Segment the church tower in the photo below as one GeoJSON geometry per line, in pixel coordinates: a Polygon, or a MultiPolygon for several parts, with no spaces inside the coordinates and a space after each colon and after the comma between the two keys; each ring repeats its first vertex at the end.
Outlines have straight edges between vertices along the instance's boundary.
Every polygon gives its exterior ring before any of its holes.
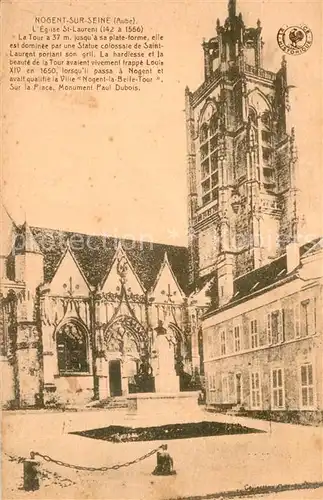
{"type": "Polygon", "coordinates": [[[249,28],[245,26],[242,15],[236,13],[236,0],[230,0],[228,6],[228,16],[223,25],[217,20],[214,36],[202,44],[204,57],[204,81],[193,93],[186,87],[185,98],[186,105],[189,243],[190,259],[190,280],[192,284],[212,273],[217,273],[220,301],[230,297],[234,278],[251,270],[262,266],[285,251],[286,245],[297,238],[297,193],[295,177],[297,158],[294,130],[289,127],[289,109],[286,61],[283,56],[281,66],[276,73],[263,68],[262,55],[263,42],[261,35],[262,29],[259,19],[255,27],[249,28]]]}

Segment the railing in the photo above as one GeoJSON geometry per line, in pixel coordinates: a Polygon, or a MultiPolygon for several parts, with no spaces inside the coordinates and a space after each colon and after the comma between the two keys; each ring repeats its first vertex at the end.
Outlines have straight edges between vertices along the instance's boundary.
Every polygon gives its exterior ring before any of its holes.
{"type": "Polygon", "coordinates": [[[211,207],[203,212],[199,214],[195,217],[195,223],[198,223],[204,220],[209,217],[210,217],[218,212],[218,204],[216,201],[215,204],[211,207]]]}
{"type": "Polygon", "coordinates": [[[217,79],[218,80],[221,75],[221,72],[220,67],[215,70],[210,78],[203,82],[201,86],[193,93],[192,100],[193,100],[192,104],[195,105],[205,92],[207,92],[214,83],[217,79]]]}
{"type": "MultiPolygon", "coordinates": [[[[203,82],[201,86],[192,94],[192,104],[193,106],[197,104],[199,100],[204,94],[204,93],[208,92],[213,85],[221,76],[221,69],[219,66],[212,74],[210,78],[203,82]]],[[[240,69],[240,70],[258,77],[272,81],[276,80],[276,73],[259,67],[254,66],[244,63],[240,69]]]]}
{"type": "Polygon", "coordinates": [[[261,196],[261,200],[260,200],[262,208],[262,209],[267,210],[280,210],[281,208],[279,204],[276,199],[270,196],[261,196]]]}
{"type": "Polygon", "coordinates": [[[266,70],[262,68],[253,66],[245,63],[244,68],[245,72],[271,81],[274,81],[276,77],[276,73],[266,70]]]}

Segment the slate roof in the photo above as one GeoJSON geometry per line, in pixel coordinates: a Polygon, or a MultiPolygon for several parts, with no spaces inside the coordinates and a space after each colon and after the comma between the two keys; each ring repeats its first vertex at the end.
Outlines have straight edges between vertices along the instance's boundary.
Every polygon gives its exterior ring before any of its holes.
{"type": "Polygon", "coordinates": [[[44,257],[44,277],[46,282],[51,282],[62,256],[66,250],[68,241],[73,254],[90,285],[96,286],[102,282],[111,266],[119,243],[121,244],[134,269],[146,290],[150,289],[154,283],[163,261],[165,252],[167,252],[169,262],[181,288],[186,294],[188,287],[188,251],[187,247],[167,245],[151,242],[147,242],[104,236],[100,236],[56,230],[31,227],[32,234],[44,257]]]}
{"type": "MultiPolygon", "coordinates": [[[[234,281],[234,289],[233,296],[229,302],[220,308],[219,309],[218,294],[216,287],[215,286],[211,292],[211,305],[205,315],[205,316],[209,316],[230,308],[242,302],[246,301],[263,292],[267,287],[279,285],[288,280],[295,279],[295,274],[287,274],[287,257],[285,253],[282,256],[266,265],[256,269],[236,278],[234,281]]],[[[322,238],[317,238],[300,247],[300,257],[304,256],[317,247],[321,239],[322,238]]]]}
{"type": "Polygon", "coordinates": [[[21,228],[16,231],[17,235],[15,241],[15,255],[23,254],[26,252],[40,254],[42,253],[40,248],[37,242],[34,237],[30,227],[26,221],[21,228]]]}

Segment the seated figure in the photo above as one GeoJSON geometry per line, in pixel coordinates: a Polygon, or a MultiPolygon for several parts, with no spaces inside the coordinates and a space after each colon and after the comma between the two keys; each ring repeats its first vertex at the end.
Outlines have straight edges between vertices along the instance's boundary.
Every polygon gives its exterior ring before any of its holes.
{"type": "Polygon", "coordinates": [[[167,446],[166,444],[161,446],[162,450],[157,452],[157,465],[153,472],[154,475],[172,475],[176,474],[176,471],[174,471],[173,466],[173,460],[167,450],[167,446]]]}

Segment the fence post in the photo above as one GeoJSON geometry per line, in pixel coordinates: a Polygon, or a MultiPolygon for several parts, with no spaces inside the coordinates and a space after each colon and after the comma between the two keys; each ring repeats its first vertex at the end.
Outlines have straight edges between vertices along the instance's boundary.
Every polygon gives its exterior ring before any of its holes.
{"type": "Polygon", "coordinates": [[[39,482],[38,471],[37,467],[39,464],[35,459],[35,453],[30,451],[30,458],[23,461],[23,489],[26,491],[34,491],[39,489],[39,482]]]}
{"type": "Polygon", "coordinates": [[[162,476],[173,475],[177,473],[174,469],[174,465],[173,460],[171,456],[167,450],[168,446],[165,444],[161,446],[161,451],[157,451],[157,464],[153,472],[151,473],[154,475],[164,475],[162,476]]]}

